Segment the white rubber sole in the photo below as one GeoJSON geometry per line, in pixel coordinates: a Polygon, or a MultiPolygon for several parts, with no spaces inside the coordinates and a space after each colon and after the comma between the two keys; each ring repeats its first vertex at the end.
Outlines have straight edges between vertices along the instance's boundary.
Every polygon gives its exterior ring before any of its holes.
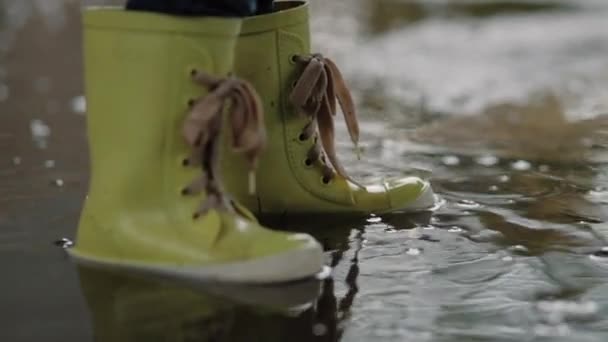
{"type": "Polygon", "coordinates": [[[323,270],[324,262],[323,252],[319,249],[300,249],[276,255],[240,262],[200,266],[184,266],[157,264],[92,257],[79,252],[75,247],[66,250],[71,258],[77,263],[84,266],[100,269],[119,271],[135,274],[147,275],[167,279],[171,279],[199,283],[228,283],[251,284],[265,284],[295,281],[314,277],[323,270]]]}

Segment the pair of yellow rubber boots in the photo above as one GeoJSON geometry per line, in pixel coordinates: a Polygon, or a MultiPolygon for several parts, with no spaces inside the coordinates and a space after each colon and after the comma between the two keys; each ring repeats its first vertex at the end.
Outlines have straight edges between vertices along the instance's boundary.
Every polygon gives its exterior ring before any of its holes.
{"type": "Polygon", "coordinates": [[[99,267],[188,279],[255,283],[287,281],[312,276],[323,268],[322,247],[309,235],[274,231],[260,226],[251,211],[257,214],[362,214],[427,208],[435,202],[430,184],[414,176],[369,186],[359,185],[346,174],[335,153],[333,120],[337,104],[342,108],[352,140],[358,141],[358,125],[351,98],[336,65],[321,55],[310,53],[308,6],[304,1],[276,2],[274,13],[245,18],[191,18],[110,8],[90,8],[84,12],[85,83],[88,108],[88,129],[91,160],[91,178],[89,192],[81,217],[75,246],[69,252],[78,262],[99,267]]]}

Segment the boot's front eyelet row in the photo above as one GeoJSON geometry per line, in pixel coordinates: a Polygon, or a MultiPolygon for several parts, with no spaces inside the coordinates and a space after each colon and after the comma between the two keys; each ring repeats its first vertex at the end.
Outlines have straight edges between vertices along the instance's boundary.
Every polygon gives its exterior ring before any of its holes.
{"type": "Polygon", "coordinates": [[[304,161],[304,165],[307,167],[311,167],[313,165],[313,161],[311,159],[307,158],[304,161]]]}
{"type": "Polygon", "coordinates": [[[291,56],[290,54],[289,60],[291,64],[296,64],[297,62],[297,55],[293,54],[291,56]]]}
{"type": "Polygon", "coordinates": [[[308,137],[303,133],[301,133],[298,138],[299,141],[303,142],[308,140],[310,138],[308,137]]]}
{"type": "Polygon", "coordinates": [[[329,185],[330,184],[332,179],[330,177],[324,176],[321,178],[321,182],[325,185],[329,185]]]}

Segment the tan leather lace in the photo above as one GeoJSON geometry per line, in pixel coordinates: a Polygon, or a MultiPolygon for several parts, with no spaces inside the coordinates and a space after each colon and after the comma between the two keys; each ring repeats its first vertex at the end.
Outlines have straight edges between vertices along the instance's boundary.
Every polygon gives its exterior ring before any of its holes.
{"type": "Polygon", "coordinates": [[[232,147],[235,151],[243,154],[247,160],[250,173],[250,193],[255,191],[255,179],[253,171],[257,166],[258,158],[266,142],[265,126],[263,120],[263,110],[259,96],[251,84],[244,80],[232,77],[224,78],[218,78],[193,69],[192,76],[194,82],[209,89],[209,93],[191,102],[191,110],[183,125],[183,135],[186,140],[193,150],[191,156],[183,162],[187,165],[202,165],[203,175],[187,186],[183,191],[184,195],[199,193],[204,190],[207,196],[206,200],[194,214],[195,218],[204,214],[211,209],[237,210],[224,191],[218,170],[220,139],[223,124],[228,123],[232,138],[232,147]],[[229,102],[231,104],[227,111],[224,110],[229,102]],[[227,116],[227,120],[222,119],[225,112],[227,116]]]}
{"type": "Polygon", "coordinates": [[[338,159],[335,146],[335,138],[334,117],[336,113],[336,98],[339,103],[344,116],[347,128],[351,139],[358,150],[359,126],[352,97],[339,69],[333,61],[318,54],[313,54],[306,56],[294,55],[293,60],[304,67],[302,74],[295,83],[290,96],[291,103],[303,113],[308,116],[311,120],[303,129],[299,139],[306,140],[314,136],[315,143],[308,153],[306,163],[310,165],[321,160],[324,183],[329,183],[336,173],[356,184],[347,174],[344,168],[338,159]],[[320,137],[320,144],[317,138],[317,130],[320,137]],[[325,159],[325,154],[329,160],[329,164],[325,159]]]}

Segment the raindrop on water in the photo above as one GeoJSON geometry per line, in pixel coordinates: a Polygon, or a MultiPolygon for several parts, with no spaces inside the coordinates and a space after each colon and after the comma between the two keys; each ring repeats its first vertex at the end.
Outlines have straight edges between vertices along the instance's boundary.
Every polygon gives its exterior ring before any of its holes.
{"type": "Polygon", "coordinates": [[[511,166],[514,170],[523,171],[529,170],[531,167],[531,163],[527,161],[523,160],[519,160],[511,164],[511,166]]]}
{"type": "Polygon", "coordinates": [[[506,182],[510,181],[510,177],[507,175],[502,175],[498,177],[498,181],[502,183],[506,183],[506,182]]]}
{"type": "Polygon", "coordinates": [[[460,164],[460,160],[457,156],[449,155],[450,156],[446,156],[442,157],[442,163],[448,166],[453,166],[458,165],[460,164]]]}
{"type": "Polygon", "coordinates": [[[499,161],[499,160],[496,156],[490,155],[486,155],[476,158],[476,162],[481,165],[486,166],[492,166],[496,165],[499,161]]]}
{"type": "Polygon", "coordinates": [[[51,132],[50,128],[43,121],[38,119],[33,119],[35,120],[31,120],[30,125],[31,134],[33,139],[37,144],[39,148],[46,148],[47,144],[46,139],[50,136],[51,132]]]}
{"type": "Polygon", "coordinates": [[[421,254],[421,250],[417,248],[409,248],[406,252],[407,255],[416,256],[421,254]]]}
{"type": "Polygon", "coordinates": [[[457,226],[455,226],[451,227],[448,231],[449,232],[456,233],[460,233],[464,231],[463,229],[457,226]]]}
{"type": "Polygon", "coordinates": [[[84,114],[86,111],[86,99],[84,96],[80,95],[75,97],[71,100],[71,107],[73,112],[79,114],[84,114]]]}

